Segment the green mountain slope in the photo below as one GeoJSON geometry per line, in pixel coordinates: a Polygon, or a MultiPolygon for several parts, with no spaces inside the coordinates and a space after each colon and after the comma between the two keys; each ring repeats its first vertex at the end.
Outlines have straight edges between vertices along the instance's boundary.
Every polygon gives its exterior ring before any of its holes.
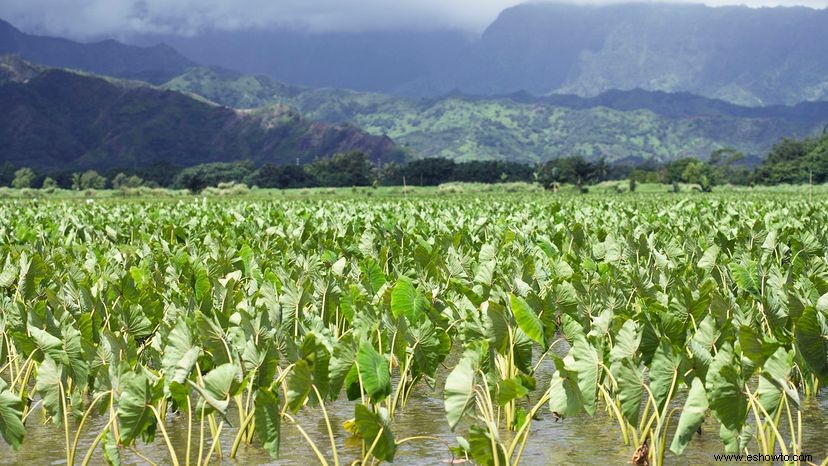
{"type": "Polygon", "coordinates": [[[411,147],[420,156],[441,156],[459,160],[494,159],[529,162],[570,155],[582,155],[593,158],[604,157],[609,161],[630,160],[668,160],[688,156],[706,157],[714,149],[733,146],[751,156],[763,156],[782,137],[805,136],[820,132],[828,121],[828,103],[807,103],[792,107],[781,106],[757,108],[743,107],[689,94],[674,94],[636,90],[611,92],[592,98],[558,95],[539,98],[524,94],[487,98],[453,95],[437,99],[417,100],[335,89],[313,89],[285,85],[265,77],[251,77],[199,68],[191,70],[165,84],[165,88],[194,93],[228,106],[253,107],[277,103],[293,106],[310,118],[328,122],[351,122],[376,135],[387,135],[399,143],[411,147]]]}
{"type": "Polygon", "coordinates": [[[163,82],[195,65],[189,60],[170,47],[162,44],[151,47],[139,47],[127,45],[111,40],[92,43],[82,43],[59,38],[37,36],[23,33],[4,21],[0,19],[0,54],[14,54],[33,62],[47,66],[76,69],[106,75],[141,80],[157,84],[163,82]]]}
{"type": "Polygon", "coordinates": [[[360,149],[376,160],[400,160],[402,155],[389,138],[370,135],[350,124],[322,124],[304,118],[296,111],[279,104],[255,110],[240,111],[220,106],[176,92],[75,73],[64,70],[38,67],[12,56],[0,57],[0,153],[0,161],[35,168],[134,168],[162,162],[185,166],[207,162],[249,159],[258,164],[307,162],[339,152],[360,149]]]}

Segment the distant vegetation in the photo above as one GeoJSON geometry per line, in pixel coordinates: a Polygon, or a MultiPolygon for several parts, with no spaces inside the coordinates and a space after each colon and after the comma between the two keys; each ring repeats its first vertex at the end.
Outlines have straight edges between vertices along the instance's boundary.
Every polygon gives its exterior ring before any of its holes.
{"type": "Polygon", "coordinates": [[[27,168],[18,168],[9,163],[0,165],[0,185],[23,188],[55,186],[67,189],[165,187],[200,192],[206,188],[231,183],[267,188],[341,187],[379,185],[435,186],[455,182],[492,184],[514,182],[536,183],[545,188],[553,190],[566,183],[582,188],[609,180],[629,180],[628,190],[634,191],[638,183],[680,184],[691,184],[703,191],[710,191],[717,185],[759,185],[828,183],[828,134],[820,138],[784,139],[775,146],[761,164],[753,168],[745,164],[744,154],[732,149],[717,149],[705,159],[683,158],[664,163],[647,162],[642,164],[610,163],[603,159],[591,161],[580,156],[563,157],[532,165],[500,161],[477,161],[459,162],[444,158],[429,158],[412,160],[407,163],[374,164],[364,153],[357,151],[336,154],[330,158],[319,159],[307,165],[255,165],[252,161],[206,163],[184,168],[166,164],[143,168],[139,170],[113,169],[100,176],[96,171],[77,172],[64,171],[39,173],[27,168]]]}
{"type": "Polygon", "coordinates": [[[641,162],[647,160],[662,162],[685,157],[704,157],[718,149],[734,147],[755,162],[783,137],[803,137],[820,132],[828,121],[828,103],[807,103],[792,107],[748,108],[689,94],[637,91],[613,91],[594,98],[554,95],[540,98],[524,94],[485,98],[454,94],[442,98],[421,100],[335,89],[312,89],[286,85],[262,76],[254,77],[199,68],[193,69],[165,84],[165,88],[192,93],[233,108],[250,108],[278,104],[288,105],[299,110],[305,117],[330,123],[352,123],[375,135],[385,135],[423,157],[442,157],[457,160],[506,160],[532,164],[558,157],[577,155],[590,159],[604,158],[608,162],[641,162]]]}

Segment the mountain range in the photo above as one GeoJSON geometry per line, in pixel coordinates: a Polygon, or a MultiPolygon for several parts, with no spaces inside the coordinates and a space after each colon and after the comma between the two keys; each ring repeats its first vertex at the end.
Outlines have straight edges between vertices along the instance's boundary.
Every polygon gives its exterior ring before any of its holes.
{"type": "Polygon", "coordinates": [[[828,71],[826,11],[803,8],[712,8],[696,5],[632,4],[595,7],[553,4],[528,4],[508,9],[477,39],[457,31],[315,33],[289,30],[206,33],[193,37],[142,38],[154,45],[128,45],[113,40],[85,43],[27,34],[0,20],[0,53],[15,53],[0,60],[0,161],[39,168],[129,168],[162,161],[184,166],[207,162],[249,159],[257,163],[307,162],[353,148],[366,151],[373,160],[400,161],[407,157],[440,156],[456,160],[505,160],[531,163],[574,154],[616,162],[665,161],[688,156],[703,158],[718,148],[734,147],[756,161],[783,137],[804,137],[824,132],[828,123],[828,71]],[[243,70],[239,72],[197,63],[215,63],[243,70]],[[157,41],[168,38],[175,48],[157,41]]]}
{"type": "Polygon", "coordinates": [[[373,136],[349,124],[331,125],[308,120],[290,107],[275,105],[255,110],[235,110],[189,95],[156,88],[144,83],[108,78],[34,65],[14,56],[5,56],[0,59],[0,140],[0,161],[45,170],[135,168],[161,163],[185,166],[217,161],[250,160],[256,164],[270,163],[281,164],[305,163],[340,152],[360,150],[379,161],[401,161],[403,154],[388,137],[373,136]]]}
{"type": "Polygon", "coordinates": [[[497,95],[525,91],[538,96],[559,92],[593,97],[611,89],[687,92],[749,106],[787,104],[828,99],[828,11],[802,7],[749,8],[744,6],[712,7],[695,4],[655,3],[629,3],[598,6],[551,3],[526,3],[505,10],[478,38],[459,31],[378,31],[314,33],[297,29],[281,28],[246,31],[207,31],[194,36],[138,36],[133,40],[145,44],[163,41],[200,63],[219,66],[249,74],[262,74],[283,82],[319,87],[332,87],[433,98],[455,90],[476,95],[497,95]]]}
{"type": "Polygon", "coordinates": [[[439,98],[410,98],[329,88],[310,88],[288,85],[263,76],[253,76],[194,67],[161,87],[195,94],[230,107],[247,108],[276,104],[292,106],[309,118],[330,123],[352,122],[373,134],[386,135],[421,156],[438,156],[459,160],[495,159],[532,163],[562,156],[581,155],[591,159],[602,157],[611,162],[654,160],[664,161],[689,156],[703,158],[721,147],[734,147],[755,159],[761,158],[782,137],[802,137],[821,132],[828,121],[828,102],[808,102],[790,106],[746,107],[686,93],[672,93],[636,90],[607,92],[591,98],[568,95],[533,96],[525,92],[499,96],[474,96],[456,92],[439,98]]]}

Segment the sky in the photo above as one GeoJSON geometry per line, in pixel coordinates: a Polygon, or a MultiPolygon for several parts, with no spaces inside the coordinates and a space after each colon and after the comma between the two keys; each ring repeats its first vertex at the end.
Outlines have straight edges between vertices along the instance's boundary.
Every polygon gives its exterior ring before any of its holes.
{"type": "MultiPolygon", "coordinates": [[[[384,28],[391,28],[412,30],[454,28],[477,34],[494,20],[501,10],[522,2],[520,0],[1,0],[0,5],[0,17],[27,32],[80,39],[107,37],[121,38],[139,34],[164,34],[193,35],[208,29],[231,30],[288,26],[317,30],[343,30],[347,31],[384,28]]],[[[800,5],[822,8],[828,7],[828,0],[705,0],[707,5],[745,4],[752,6],[787,6],[800,5]]],[[[615,2],[619,0],[570,0],[569,3],[592,4],[615,2]]]]}

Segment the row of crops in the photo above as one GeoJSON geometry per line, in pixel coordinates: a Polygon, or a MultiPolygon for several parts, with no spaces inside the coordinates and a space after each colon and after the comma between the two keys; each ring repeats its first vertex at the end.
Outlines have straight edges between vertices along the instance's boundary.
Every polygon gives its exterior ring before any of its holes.
{"type": "MultiPolygon", "coordinates": [[[[591,197],[558,198],[518,196],[501,199],[423,199],[399,202],[349,200],[122,202],[106,203],[17,202],[0,204],[0,436],[13,450],[24,446],[33,423],[52,423],[60,429],[66,464],[121,463],[126,455],[142,455],[135,445],[153,441],[163,446],[168,464],[204,465],[249,449],[262,449],[277,458],[286,430],[300,432],[310,457],[322,464],[369,464],[394,460],[403,444],[433,440],[429,432],[403,438],[395,435],[399,414],[423,408],[410,395],[426,386],[444,407],[444,421],[458,437],[433,456],[500,466],[520,464],[526,447],[540,432],[532,426],[545,417],[568,423],[589,416],[609,416],[634,463],[659,465],[697,440],[701,424],[715,425],[719,452],[803,454],[803,404],[819,395],[828,377],[828,212],[825,201],[763,196],[678,197],[659,195],[627,199],[591,197]],[[351,420],[333,422],[326,408],[345,400],[351,404],[351,420]],[[322,436],[308,433],[308,412],[323,422],[322,436]],[[343,435],[359,443],[358,449],[343,450],[343,435]],[[185,441],[170,434],[173,429],[186,429],[185,441]]],[[[826,452],[810,451],[818,464],[826,452]]]]}

